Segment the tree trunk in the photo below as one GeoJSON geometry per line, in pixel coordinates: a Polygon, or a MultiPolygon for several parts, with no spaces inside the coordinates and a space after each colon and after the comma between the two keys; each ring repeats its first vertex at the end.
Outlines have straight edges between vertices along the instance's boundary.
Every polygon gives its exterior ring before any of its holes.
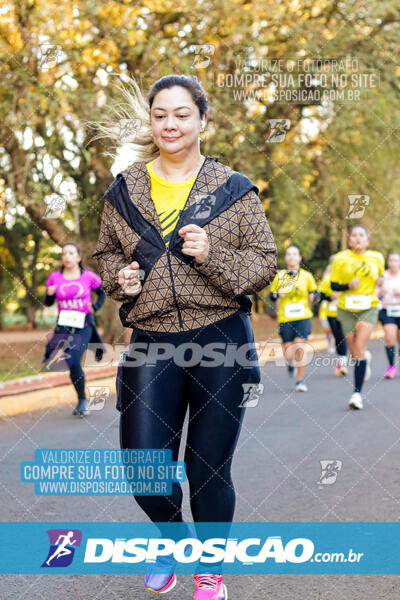
{"type": "Polygon", "coordinates": [[[36,321],[35,319],[36,309],[29,301],[27,302],[26,313],[28,324],[32,329],[36,329],[37,327],[36,321]]]}

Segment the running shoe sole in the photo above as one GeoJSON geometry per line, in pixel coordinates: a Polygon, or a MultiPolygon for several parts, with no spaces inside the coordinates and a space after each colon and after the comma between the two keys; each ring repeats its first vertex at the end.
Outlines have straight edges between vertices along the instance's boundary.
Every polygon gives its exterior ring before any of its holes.
{"type": "Polygon", "coordinates": [[[177,578],[175,574],[174,573],[173,579],[170,585],[167,584],[167,588],[166,586],[160,591],[158,591],[148,587],[145,587],[146,590],[157,594],[161,594],[166,593],[172,590],[175,586],[177,582],[177,578]]]}
{"type": "Polygon", "coordinates": [[[350,401],[348,405],[349,407],[350,408],[356,410],[360,410],[364,407],[363,406],[359,406],[354,403],[350,401]]]}

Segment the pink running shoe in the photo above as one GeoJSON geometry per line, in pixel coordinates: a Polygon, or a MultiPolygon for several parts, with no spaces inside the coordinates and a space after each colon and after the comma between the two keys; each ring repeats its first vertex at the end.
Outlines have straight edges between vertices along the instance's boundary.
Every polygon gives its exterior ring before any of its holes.
{"type": "Polygon", "coordinates": [[[228,600],[228,594],[226,586],[222,582],[222,575],[212,574],[200,574],[194,576],[196,586],[193,600],[228,600]]]}
{"type": "Polygon", "coordinates": [[[384,377],[388,379],[392,379],[396,376],[395,375],[396,370],[394,366],[390,365],[389,366],[384,376],[384,377]]]}
{"type": "Polygon", "coordinates": [[[341,365],[336,366],[335,371],[335,375],[338,376],[343,376],[347,375],[348,371],[347,366],[343,364],[341,365]]]}

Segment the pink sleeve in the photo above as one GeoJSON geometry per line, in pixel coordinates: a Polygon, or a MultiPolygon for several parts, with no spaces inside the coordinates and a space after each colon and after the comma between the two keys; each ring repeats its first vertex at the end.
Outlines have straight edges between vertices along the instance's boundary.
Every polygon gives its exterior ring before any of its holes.
{"type": "Polygon", "coordinates": [[[89,273],[89,277],[90,285],[91,289],[97,289],[102,283],[102,281],[100,277],[95,273],[90,271],[89,273]]]}
{"type": "Polygon", "coordinates": [[[54,273],[51,273],[47,280],[46,287],[49,287],[55,284],[54,279],[54,273]]]}

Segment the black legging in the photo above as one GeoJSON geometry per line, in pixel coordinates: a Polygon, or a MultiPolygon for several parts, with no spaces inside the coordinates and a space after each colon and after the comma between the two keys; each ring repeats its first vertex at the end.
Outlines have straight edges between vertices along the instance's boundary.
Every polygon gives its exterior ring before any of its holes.
{"type": "Polygon", "coordinates": [[[84,328],[77,330],[76,338],[76,342],[72,349],[67,350],[68,357],[66,361],[70,370],[70,377],[76,391],[79,400],[85,399],[85,375],[81,365],[81,361],[83,354],[87,348],[92,335],[92,326],[89,322],[84,328]]]}
{"type": "Polygon", "coordinates": [[[336,317],[332,317],[328,316],[327,318],[333,335],[335,340],[337,354],[340,356],[347,356],[347,346],[345,338],[340,321],[336,317]]]}
{"type": "MultiPolygon", "coordinates": [[[[235,504],[235,494],[231,476],[231,464],[241,427],[245,408],[239,406],[243,399],[243,383],[260,383],[260,370],[254,345],[245,355],[251,366],[246,368],[233,360],[233,366],[179,366],[172,359],[159,361],[153,366],[144,365],[134,367],[120,366],[117,381],[118,396],[121,402],[120,441],[121,448],[142,449],[146,448],[171,449],[173,462],[177,460],[185,414],[189,405],[189,425],[184,459],[190,490],[190,504],[194,521],[232,522],[235,504]]],[[[181,333],[158,333],[133,330],[131,344],[141,342],[155,342],[172,343],[176,348],[180,343],[193,342],[202,347],[206,344],[218,342],[226,344],[254,344],[254,337],[249,316],[241,308],[237,313],[205,327],[181,333]]],[[[153,522],[181,522],[182,490],[179,483],[173,483],[171,496],[134,496],[137,502],[153,522]]],[[[190,359],[192,353],[188,351],[185,356],[186,361],[190,359]]]]}
{"type": "MultiPolygon", "coordinates": [[[[57,325],[51,338],[47,344],[43,360],[45,363],[44,369],[48,371],[64,371],[67,367],[69,368],[71,381],[76,391],[79,400],[85,399],[85,375],[81,365],[81,359],[93,335],[93,323],[87,320],[85,325],[82,329],[61,325],[57,325]],[[57,355],[57,350],[61,350],[61,359],[57,355]]],[[[100,350],[100,348],[96,348],[96,357],[100,350]]]]}

